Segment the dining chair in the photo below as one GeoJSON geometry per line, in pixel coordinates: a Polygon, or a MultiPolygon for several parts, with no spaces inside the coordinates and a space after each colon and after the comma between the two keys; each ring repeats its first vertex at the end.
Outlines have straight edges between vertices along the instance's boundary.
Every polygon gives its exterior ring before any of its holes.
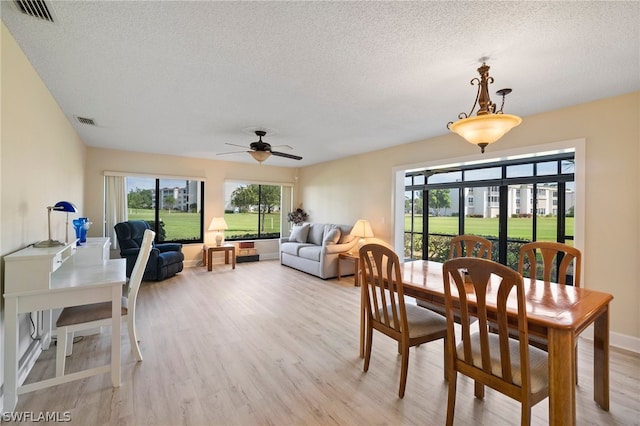
{"type": "Polygon", "coordinates": [[[468,257],[448,260],[443,264],[443,273],[447,327],[448,383],[447,425],[453,425],[455,407],[457,376],[458,372],[475,380],[476,384],[474,393],[477,398],[484,398],[484,385],[521,402],[521,425],[530,425],[531,407],[548,396],[548,356],[546,352],[528,344],[528,334],[523,277],[511,268],[490,260],[468,257]],[[509,320],[507,316],[507,299],[516,300],[518,340],[509,338],[509,320]],[[498,334],[490,333],[487,325],[490,319],[497,324],[498,334]],[[477,319],[477,328],[467,320],[471,311],[477,319]],[[457,326],[454,318],[456,314],[461,316],[462,322],[457,326]],[[465,282],[463,271],[468,273],[469,280],[465,282]],[[458,328],[461,336],[455,335],[458,328]]]}
{"type": "MultiPolygon", "coordinates": [[[[92,304],[68,307],[63,309],[56,323],[57,331],[56,376],[64,376],[66,357],[72,355],[73,337],[75,332],[110,325],[112,314],[111,302],[92,304]]],[[[136,302],[139,289],[155,236],[155,232],[147,229],[144,233],[140,251],[123,295],[121,312],[123,320],[127,321],[131,349],[137,361],[143,361],[141,352],[139,347],[135,325],[136,302]]]]}
{"type": "MultiPolygon", "coordinates": [[[[366,306],[366,335],[364,371],[368,371],[371,356],[373,333],[374,329],[398,342],[398,351],[401,355],[401,375],[398,396],[403,399],[406,386],[409,356],[409,348],[437,339],[446,339],[446,321],[442,316],[412,304],[405,304],[399,257],[393,250],[381,244],[365,244],[359,251],[362,275],[363,302],[366,306]]],[[[445,353],[445,362],[447,358],[445,353]]]]}
{"type": "Polygon", "coordinates": [[[488,259],[491,259],[492,249],[492,242],[485,238],[474,235],[465,234],[463,235],[459,235],[452,238],[450,244],[450,248],[449,259],[460,257],[476,257],[488,259]]]}
{"type": "MultiPolygon", "coordinates": [[[[562,243],[543,241],[537,241],[522,245],[519,256],[518,271],[523,276],[528,275],[532,278],[549,282],[580,287],[581,283],[581,253],[579,249],[562,243]]],[[[529,343],[548,352],[548,341],[544,337],[530,336],[529,343]]],[[[578,372],[577,339],[574,347],[575,383],[578,383],[578,372]]]]}
{"type": "MultiPolygon", "coordinates": [[[[474,235],[464,234],[453,237],[450,242],[449,260],[450,259],[461,257],[478,257],[487,259],[491,259],[492,249],[492,242],[485,238],[474,235]]],[[[417,302],[418,306],[434,311],[444,316],[445,312],[444,308],[436,304],[419,300],[417,302]]],[[[475,321],[471,316],[470,321],[475,321]]],[[[457,322],[461,319],[457,318],[457,322]]]]}
{"type": "Polygon", "coordinates": [[[553,282],[580,287],[581,281],[581,252],[576,248],[563,243],[544,241],[537,241],[535,242],[527,243],[521,246],[518,267],[519,273],[524,276],[528,275],[533,278],[541,279],[548,282],[553,282]],[[537,273],[542,271],[542,276],[537,273]]]}

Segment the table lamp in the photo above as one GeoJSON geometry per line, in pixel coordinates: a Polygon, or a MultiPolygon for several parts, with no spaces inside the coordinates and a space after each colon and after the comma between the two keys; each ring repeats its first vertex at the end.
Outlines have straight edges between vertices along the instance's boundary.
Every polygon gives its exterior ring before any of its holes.
{"type": "Polygon", "coordinates": [[[224,238],[224,230],[229,229],[225,221],[224,217],[214,217],[211,222],[208,229],[210,231],[215,231],[216,233],[215,238],[216,246],[220,247],[224,238]]]}
{"type": "Polygon", "coordinates": [[[351,234],[352,235],[360,238],[358,245],[358,251],[365,243],[365,238],[370,238],[374,236],[372,229],[368,220],[361,219],[356,222],[352,229],[351,234]]]}
{"type": "Polygon", "coordinates": [[[77,207],[72,203],[65,201],[61,201],[52,206],[47,206],[48,214],[48,240],[39,242],[34,245],[34,247],[39,248],[46,248],[51,247],[62,246],[68,243],[68,213],[73,212],[77,212],[77,207]],[[67,213],[66,224],[66,232],[65,243],[56,240],[52,240],[51,235],[51,210],[65,212],[67,213]]]}

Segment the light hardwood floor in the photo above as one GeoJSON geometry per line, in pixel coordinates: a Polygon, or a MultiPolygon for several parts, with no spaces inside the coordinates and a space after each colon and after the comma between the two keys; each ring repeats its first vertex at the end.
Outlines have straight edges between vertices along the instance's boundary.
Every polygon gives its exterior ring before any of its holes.
{"type": "MultiPolygon", "coordinates": [[[[410,350],[409,376],[404,400],[397,397],[400,363],[395,341],[374,333],[373,352],[369,373],[362,373],[363,361],[359,357],[359,291],[350,280],[322,280],[280,265],[278,260],[239,264],[234,271],[227,265],[215,265],[212,273],[203,268],[189,268],[174,278],[158,283],[143,283],[138,300],[138,331],[144,362],[136,363],[131,353],[125,326],[122,339],[123,368],[121,388],[111,388],[109,375],[97,376],[20,396],[16,411],[46,412],[70,412],[73,425],[338,425],[403,424],[440,425],[446,423],[447,385],[443,378],[443,346],[440,340],[410,350]]],[[[612,350],[610,371],[611,397],[610,412],[601,411],[593,401],[592,353],[589,341],[581,340],[579,346],[579,385],[577,391],[578,425],[640,425],[640,358],[635,354],[612,350]]],[[[459,376],[455,421],[459,425],[498,425],[519,424],[520,408],[518,403],[488,388],[484,400],[473,398],[473,382],[459,376]]],[[[110,331],[101,335],[91,336],[75,344],[73,355],[67,360],[68,372],[108,361],[110,331]]],[[[28,380],[53,376],[55,368],[55,346],[42,354],[28,380]]],[[[532,408],[533,424],[547,424],[548,399],[532,408]]]]}

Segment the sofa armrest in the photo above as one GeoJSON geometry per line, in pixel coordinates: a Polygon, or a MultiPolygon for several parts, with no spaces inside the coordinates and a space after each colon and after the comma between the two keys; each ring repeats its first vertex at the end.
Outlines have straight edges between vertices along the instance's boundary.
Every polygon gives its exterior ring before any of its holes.
{"type": "Polygon", "coordinates": [[[358,240],[354,238],[354,241],[348,243],[340,244],[335,244],[323,245],[323,252],[327,254],[333,254],[338,253],[347,252],[353,249],[356,245],[358,240]]]}

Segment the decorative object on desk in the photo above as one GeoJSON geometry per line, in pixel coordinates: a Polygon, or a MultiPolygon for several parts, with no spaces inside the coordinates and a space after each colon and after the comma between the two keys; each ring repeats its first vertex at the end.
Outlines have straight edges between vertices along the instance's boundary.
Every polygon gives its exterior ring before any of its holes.
{"type": "Polygon", "coordinates": [[[491,102],[488,91],[488,84],[494,82],[493,77],[488,76],[490,67],[484,62],[487,58],[482,58],[482,65],[478,70],[481,79],[475,78],[471,80],[471,85],[478,84],[478,90],[476,99],[469,114],[463,112],[458,115],[459,120],[455,122],[449,122],[446,127],[453,132],[457,133],[470,143],[478,145],[483,154],[487,145],[495,142],[508,132],[513,128],[519,125],[523,121],[519,116],[503,114],[504,101],[507,94],[511,93],[512,89],[508,88],[499,90],[495,93],[502,97],[502,103],[499,110],[496,110],[496,104],[491,102]],[[471,116],[477,104],[479,109],[475,117],[471,116]]]}
{"type": "Polygon", "coordinates": [[[78,244],[86,243],[87,232],[93,222],[88,222],[88,218],[83,217],[73,220],[74,230],[75,228],[76,237],[80,243],[78,244]]]}
{"type": "Polygon", "coordinates": [[[301,208],[298,208],[292,212],[288,212],[288,221],[293,223],[295,225],[299,225],[305,222],[308,218],[308,214],[301,208]]]}
{"type": "Polygon", "coordinates": [[[224,239],[224,230],[228,229],[228,227],[224,218],[225,217],[214,217],[212,220],[208,229],[210,231],[215,231],[216,233],[215,238],[216,246],[221,247],[224,239]]]}
{"type": "Polygon", "coordinates": [[[366,243],[365,239],[374,237],[374,235],[371,227],[369,221],[364,219],[361,219],[356,222],[352,229],[351,234],[352,235],[360,238],[358,245],[358,250],[366,243]]]}
{"type": "MultiPolygon", "coordinates": [[[[33,245],[38,248],[43,248],[61,246],[66,244],[56,240],[52,240],[51,235],[51,210],[66,212],[67,213],[66,228],[66,233],[68,234],[68,213],[73,212],[77,212],[76,206],[72,203],[65,201],[61,201],[52,206],[47,206],[48,216],[48,240],[39,242],[33,245]]],[[[68,236],[64,239],[68,243],[68,236]]]]}

